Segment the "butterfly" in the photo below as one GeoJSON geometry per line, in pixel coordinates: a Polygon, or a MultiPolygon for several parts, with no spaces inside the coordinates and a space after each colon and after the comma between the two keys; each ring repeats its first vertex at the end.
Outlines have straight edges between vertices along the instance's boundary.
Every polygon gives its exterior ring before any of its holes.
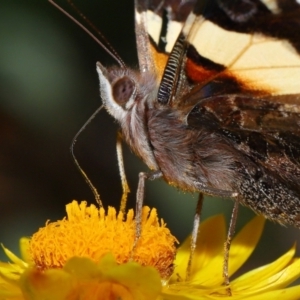
{"type": "MultiPolygon", "coordinates": [[[[300,2],[295,0],[149,0],[135,0],[135,26],[139,66],[139,71],[123,66],[107,68],[97,62],[97,69],[100,81],[100,94],[105,108],[120,124],[122,137],[151,170],[149,174],[141,173],[137,195],[138,201],[143,202],[144,181],[148,179],[163,178],[167,183],[185,191],[198,192],[214,196],[229,197],[271,220],[300,227],[300,2]]],[[[121,177],[125,175],[121,166],[121,177]]]]}

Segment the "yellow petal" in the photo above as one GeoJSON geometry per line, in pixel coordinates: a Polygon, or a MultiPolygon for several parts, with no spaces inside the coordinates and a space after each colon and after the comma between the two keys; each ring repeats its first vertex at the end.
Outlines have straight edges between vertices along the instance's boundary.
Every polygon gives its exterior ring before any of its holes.
{"type": "Polygon", "coordinates": [[[258,290],[259,291],[265,291],[284,288],[293,282],[298,278],[300,277],[299,271],[300,269],[300,259],[296,259],[293,263],[284,269],[277,273],[264,280],[263,279],[260,283],[253,287],[253,288],[258,290]]]}
{"type": "MultiPolygon", "coordinates": [[[[147,299],[151,300],[156,298],[160,292],[161,288],[161,280],[158,272],[152,267],[144,267],[135,262],[131,262],[120,265],[117,264],[114,258],[111,254],[106,254],[97,265],[89,259],[85,258],[71,258],[64,268],[66,271],[71,273],[75,276],[79,278],[91,279],[98,278],[98,282],[112,282],[124,287],[128,290],[133,299],[147,299]]],[[[114,286],[117,292],[118,287],[114,286]]]]}
{"type": "Polygon", "coordinates": [[[97,267],[99,266],[90,259],[86,257],[74,257],[68,260],[63,268],[63,270],[75,277],[75,278],[80,279],[89,279],[94,278],[98,276],[102,277],[105,272],[111,268],[113,268],[117,266],[117,264],[113,257],[112,257],[108,254],[103,257],[99,263],[100,268],[97,267]],[[108,256],[110,258],[112,259],[108,259],[108,256]]]}
{"type": "MultiPolygon", "coordinates": [[[[274,277],[289,264],[292,260],[295,253],[295,247],[292,247],[291,249],[275,261],[269,264],[253,270],[241,276],[235,280],[231,282],[231,286],[233,290],[237,291],[251,288],[254,290],[260,286],[269,284],[271,283],[267,283],[273,275],[274,277]]],[[[298,271],[299,274],[300,267],[298,271]]]]}
{"type": "Polygon", "coordinates": [[[197,241],[197,249],[194,256],[193,261],[193,265],[190,279],[193,284],[198,284],[205,285],[212,288],[219,284],[223,283],[223,278],[222,273],[224,257],[224,243],[226,239],[226,224],[223,215],[219,215],[208,219],[205,223],[203,227],[204,231],[200,229],[200,233],[199,244],[197,241]]]}
{"type": "Polygon", "coordinates": [[[229,257],[229,277],[233,274],[242,266],[252,253],[256,246],[261,236],[264,227],[265,219],[261,216],[256,216],[242,228],[238,234],[234,238],[232,242],[229,257]]]}
{"type": "MultiPolygon", "coordinates": [[[[197,240],[197,245],[193,261],[191,272],[191,280],[197,280],[204,281],[215,275],[210,275],[213,271],[210,267],[212,259],[217,260],[217,264],[219,263],[220,267],[218,271],[218,275],[222,276],[221,272],[219,271],[222,266],[223,260],[223,247],[226,235],[225,227],[225,220],[223,215],[217,215],[205,220],[200,226],[200,233],[197,240]],[[207,274],[208,271],[210,274],[207,274]]],[[[178,281],[178,277],[183,281],[186,277],[186,271],[190,253],[190,238],[189,236],[178,250],[174,264],[175,264],[175,270],[171,278],[170,283],[178,281]]]]}
{"type": "Polygon", "coordinates": [[[259,294],[255,296],[245,297],[239,298],[242,299],[261,300],[279,299],[286,300],[299,300],[300,296],[300,285],[298,285],[296,286],[279,290],[272,291],[265,293],[259,294]]]}
{"type": "Polygon", "coordinates": [[[9,282],[15,282],[19,279],[21,272],[17,271],[14,270],[12,265],[12,268],[5,268],[1,267],[0,270],[0,276],[5,280],[9,282]]]}
{"type": "Polygon", "coordinates": [[[26,237],[22,237],[19,242],[20,247],[20,251],[22,259],[27,263],[32,262],[32,260],[29,251],[29,247],[30,239],[26,237]]]}
{"type": "MultiPolygon", "coordinates": [[[[255,216],[251,221],[247,223],[233,239],[231,245],[229,256],[229,276],[233,274],[237,269],[239,269],[248,258],[251,254],[255,248],[259,240],[263,230],[265,219],[260,216],[255,216]]],[[[225,237],[222,244],[223,248],[213,257],[211,259],[206,267],[197,273],[197,277],[193,277],[199,282],[200,278],[202,278],[201,283],[202,285],[204,283],[212,289],[220,290],[224,281],[223,275],[224,253],[224,245],[225,237]],[[206,281],[202,280],[207,277],[206,281]],[[219,286],[219,288],[215,287],[219,286]]],[[[215,230],[219,229],[218,226],[215,230]]]]}
{"type": "Polygon", "coordinates": [[[20,286],[25,297],[25,299],[36,300],[66,300],[68,296],[72,290],[72,279],[71,275],[58,269],[56,271],[55,269],[47,270],[45,272],[32,268],[28,268],[22,275],[20,279],[20,286]]]}
{"type": "Polygon", "coordinates": [[[1,300],[6,299],[4,300],[8,299],[15,300],[24,299],[24,297],[22,295],[21,289],[15,284],[13,284],[5,280],[0,276],[0,298],[1,300]]]}
{"type": "Polygon", "coordinates": [[[23,269],[27,267],[28,266],[27,263],[26,263],[22,260],[16,256],[16,255],[6,248],[1,244],[2,247],[6,255],[12,262],[18,266],[23,269]]]}
{"type": "Polygon", "coordinates": [[[204,286],[198,287],[191,284],[183,283],[184,284],[179,283],[175,283],[167,287],[163,287],[163,296],[160,297],[159,300],[163,299],[164,300],[190,300],[213,299],[210,294],[210,289],[208,289],[204,286]]]}
{"type": "Polygon", "coordinates": [[[266,292],[261,292],[254,295],[252,294],[248,295],[246,294],[242,294],[238,296],[233,296],[228,300],[243,300],[247,299],[252,300],[278,300],[276,299],[285,300],[299,300],[300,290],[300,285],[283,289],[266,292]]]}
{"type": "Polygon", "coordinates": [[[5,253],[13,263],[6,263],[0,262],[0,275],[6,282],[10,282],[14,284],[19,278],[27,266],[28,265],[9,250],[2,245],[2,247],[5,253]]]}
{"type": "Polygon", "coordinates": [[[106,276],[121,283],[126,286],[134,297],[134,299],[147,299],[152,300],[157,297],[161,290],[161,280],[159,275],[157,271],[152,267],[142,267],[136,263],[130,263],[121,265],[113,271],[109,272],[106,276]],[[131,274],[130,278],[127,274],[131,274]]]}

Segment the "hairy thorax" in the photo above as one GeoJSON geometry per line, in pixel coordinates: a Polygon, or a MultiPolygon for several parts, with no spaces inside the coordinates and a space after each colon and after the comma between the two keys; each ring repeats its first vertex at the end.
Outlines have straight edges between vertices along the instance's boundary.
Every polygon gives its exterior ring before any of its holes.
{"type": "Polygon", "coordinates": [[[147,114],[148,120],[147,124],[151,146],[158,165],[168,183],[188,191],[198,191],[206,187],[221,190],[232,191],[235,171],[235,163],[234,154],[229,146],[216,133],[203,128],[203,130],[194,130],[183,122],[179,111],[170,108],[150,109],[147,114]]]}

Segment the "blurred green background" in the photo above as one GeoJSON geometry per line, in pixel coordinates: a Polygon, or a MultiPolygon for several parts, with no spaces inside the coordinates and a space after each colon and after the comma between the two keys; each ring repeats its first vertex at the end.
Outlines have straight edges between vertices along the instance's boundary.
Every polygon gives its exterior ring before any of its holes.
{"type": "MultiPolygon", "coordinates": [[[[90,203],[94,203],[93,195],[76,169],[69,154],[69,146],[73,137],[86,120],[101,104],[95,65],[97,60],[107,66],[114,64],[113,60],[85,33],[66,17],[45,0],[5,0],[0,2],[0,175],[0,242],[13,251],[18,251],[18,239],[22,236],[30,236],[49,219],[54,221],[63,217],[65,213],[65,205],[73,199],[81,200],[85,199],[90,203]]],[[[103,110],[79,138],[74,150],[81,165],[97,188],[105,206],[112,205],[118,206],[121,196],[121,188],[115,151],[117,124],[103,110]]],[[[107,38],[127,64],[133,67],[137,67],[135,44],[132,0],[113,1],[103,0],[78,1],[76,4],[107,38]]],[[[159,213],[181,242],[191,230],[197,196],[180,192],[161,181],[146,183],[146,204],[157,208],[159,213]]],[[[300,240],[300,231],[291,227],[283,227],[268,221],[261,242],[245,269],[251,265],[259,265],[269,262],[290,248],[296,240],[300,240]]],[[[125,146],[125,166],[131,189],[129,207],[133,207],[139,172],[147,169],[125,146]]],[[[203,210],[203,219],[215,214],[225,213],[228,221],[232,206],[232,200],[207,198],[203,210]]],[[[255,215],[250,210],[241,208],[238,220],[238,228],[255,215]]],[[[65,0],[58,3],[75,15],[65,0]]],[[[6,260],[5,256],[1,253],[0,258],[6,260]]]]}

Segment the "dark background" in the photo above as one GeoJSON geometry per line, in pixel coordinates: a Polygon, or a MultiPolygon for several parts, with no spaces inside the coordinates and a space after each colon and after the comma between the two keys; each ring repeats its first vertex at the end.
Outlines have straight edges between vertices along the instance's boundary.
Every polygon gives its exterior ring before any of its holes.
{"type": "MultiPolygon", "coordinates": [[[[18,241],[21,236],[30,236],[49,219],[54,221],[65,216],[65,205],[73,199],[81,200],[85,199],[90,203],[95,203],[93,195],[76,169],[69,154],[69,148],[72,138],[88,118],[101,104],[95,65],[97,60],[107,66],[114,64],[113,60],[85,33],[59,11],[46,1],[36,0],[8,0],[0,2],[0,207],[0,242],[13,251],[18,251],[18,241]]],[[[74,150],[81,165],[97,188],[105,206],[111,205],[118,206],[121,196],[121,188],[115,151],[117,123],[103,110],[79,138],[74,150]]],[[[137,67],[134,32],[133,5],[132,0],[113,1],[103,0],[78,1],[75,3],[102,32],[129,66],[137,67]]],[[[183,194],[162,181],[146,183],[146,204],[156,209],[180,241],[191,231],[197,195],[183,194]]],[[[300,235],[299,230],[267,222],[262,240],[252,259],[253,264],[258,265],[269,262],[290,248],[300,235]]],[[[125,166],[131,190],[129,207],[133,207],[139,171],[148,169],[125,147],[125,166]]],[[[207,198],[204,205],[203,218],[219,213],[225,213],[228,221],[232,206],[232,200],[207,198]]],[[[249,209],[242,208],[239,215],[238,228],[254,215],[249,209]]],[[[76,15],[64,0],[58,3],[73,14],[76,15]]],[[[1,252],[0,258],[6,260],[1,252]]]]}

